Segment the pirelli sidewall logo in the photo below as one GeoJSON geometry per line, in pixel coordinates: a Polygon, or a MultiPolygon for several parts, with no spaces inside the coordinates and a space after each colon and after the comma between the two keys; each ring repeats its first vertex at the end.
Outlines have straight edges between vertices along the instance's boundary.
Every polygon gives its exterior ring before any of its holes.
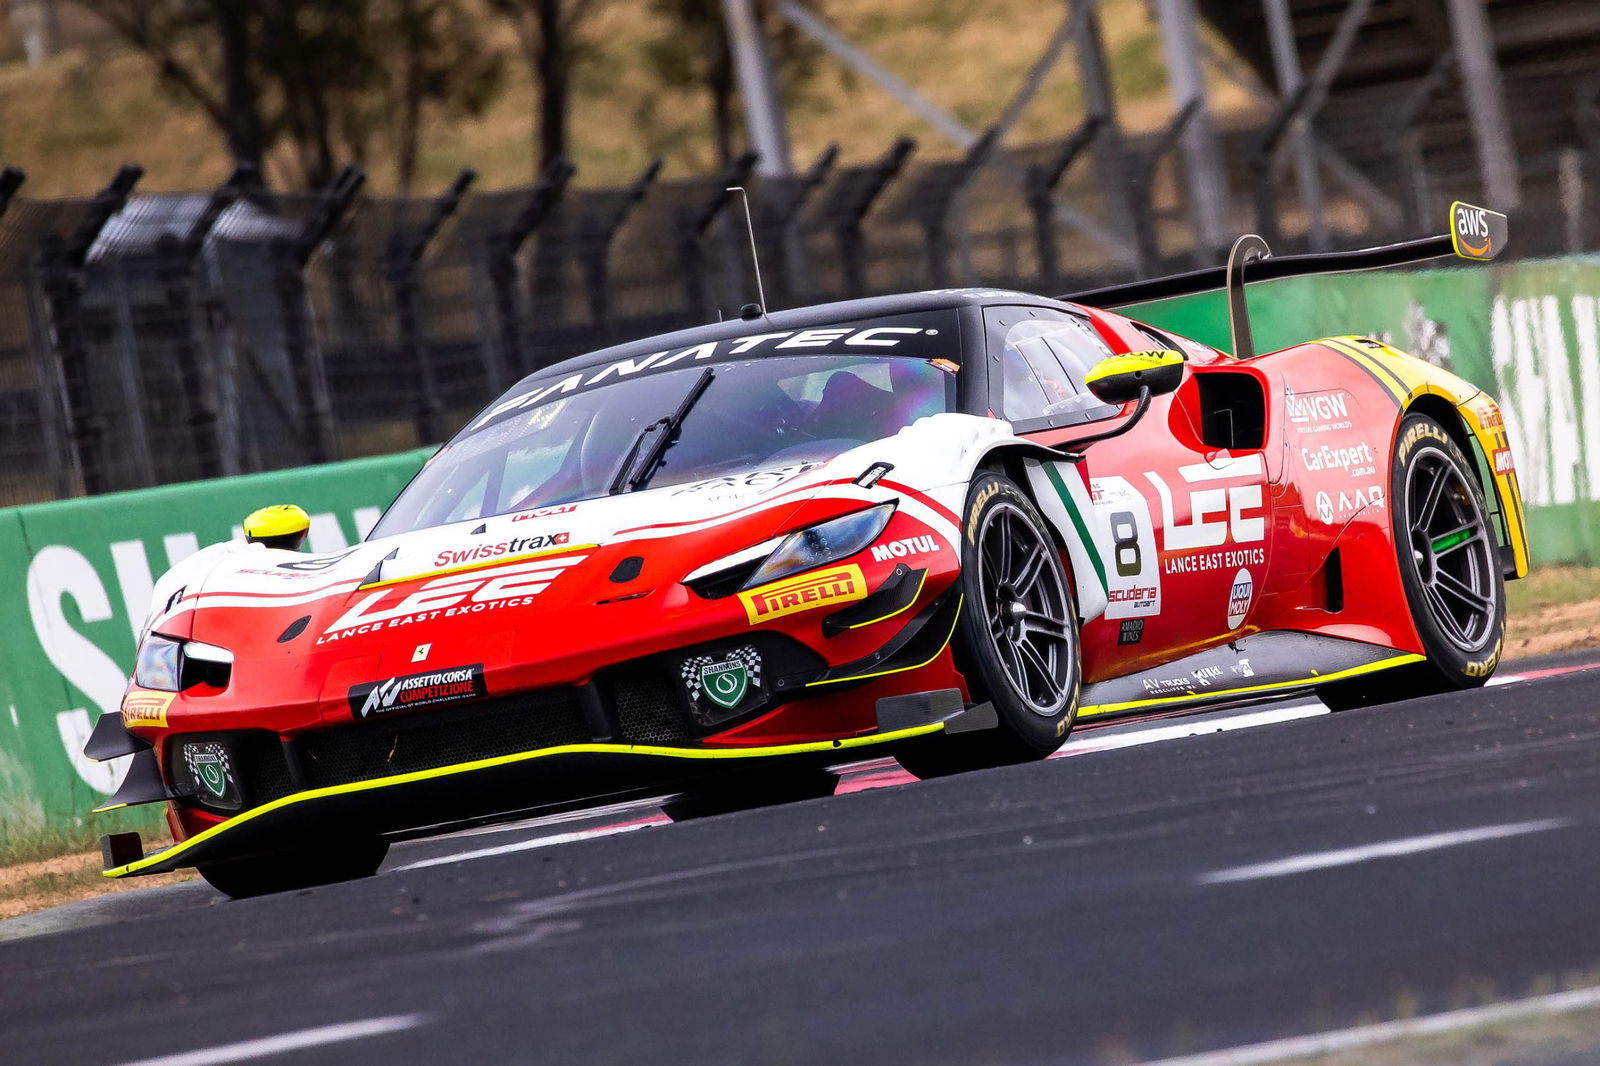
{"type": "Polygon", "coordinates": [[[864,576],[859,565],[849,565],[812,572],[799,577],[772,583],[753,590],[739,593],[739,598],[744,605],[749,623],[753,625],[821,607],[864,599],[867,593],[864,576]]]}

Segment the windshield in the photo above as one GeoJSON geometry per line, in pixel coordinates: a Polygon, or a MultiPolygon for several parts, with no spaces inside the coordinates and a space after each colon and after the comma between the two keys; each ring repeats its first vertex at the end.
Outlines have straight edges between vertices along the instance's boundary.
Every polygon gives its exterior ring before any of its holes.
{"type": "Polygon", "coordinates": [[[677,485],[750,469],[788,467],[823,461],[859,445],[892,435],[921,417],[957,410],[955,373],[923,359],[904,356],[766,356],[756,359],[695,365],[628,379],[482,418],[443,449],[399,497],[370,535],[375,537],[607,495],[644,428],[673,413],[709,368],[714,373],[652,471],[648,488],[677,485]]]}

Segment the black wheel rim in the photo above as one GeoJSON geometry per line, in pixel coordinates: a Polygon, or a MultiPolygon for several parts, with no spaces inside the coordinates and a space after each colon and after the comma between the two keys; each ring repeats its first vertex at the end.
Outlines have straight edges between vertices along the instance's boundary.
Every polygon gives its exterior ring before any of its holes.
{"type": "Polygon", "coordinates": [[[1450,454],[1438,448],[1427,447],[1416,453],[1405,475],[1405,510],[1410,557],[1430,614],[1444,636],[1461,651],[1474,652],[1486,645],[1500,612],[1500,587],[1495,578],[1495,552],[1491,531],[1464,472],[1450,454]]]}
{"type": "Polygon", "coordinates": [[[1055,717],[1067,706],[1076,653],[1076,629],[1069,621],[1068,598],[1053,548],[1022,510],[1004,501],[991,508],[983,518],[978,540],[979,592],[977,610],[981,612],[988,637],[1012,690],[1028,710],[1042,717],[1055,717]]]}

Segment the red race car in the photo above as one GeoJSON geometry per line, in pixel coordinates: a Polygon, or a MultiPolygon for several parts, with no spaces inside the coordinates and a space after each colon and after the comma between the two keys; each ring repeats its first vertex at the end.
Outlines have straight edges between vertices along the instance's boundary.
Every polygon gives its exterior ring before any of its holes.
{"type": "Polygon", "coordinates": [[[1504,581],[1528,571],[1522,504],[1496,404],[1473,385],[1371,339],[1325,338],[1256,357],[1240,312],[1231,356],[1102,309],[1134,300],[1229,285],[1238,312],[1245,280],[1446,255],[1464,234],[1459,220],[1449,237],[1335,256],[1267,258],[1247,238],[1227,269],[1136,284],[1066,301],[1004,291],[954,290],[852,301],[748,317],[605,349],[534,373],[482,412],[432,458],[360,546],[329,556],[300,555],[293,509],[259,518],[251,541],[211,545],[160,579],[121,712],[103,717],[86,748],[91,758],[134,757],[111,807],[164,801],[175,846],[147,856],[136,833],[104,839],[109,877],[194,867],[228,895],[245,895],[372,874],[394,838],[435,828],[630,795],[674,794],[669,814],[828,792],[830,764],[887,753],[921,777],[1047,756],[1077,722],[1311,689],[1336,708],[1483,684],[1497,666],[1505,617],[1504,581]]]}

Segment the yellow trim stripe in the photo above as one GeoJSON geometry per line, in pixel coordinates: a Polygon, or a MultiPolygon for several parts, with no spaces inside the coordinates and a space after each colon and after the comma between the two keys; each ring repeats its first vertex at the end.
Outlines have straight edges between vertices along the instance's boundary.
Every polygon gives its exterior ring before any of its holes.
{"type": "Polygon", "coordinates": [[[315,800],[419,782],[566,754],[604,754],[637,755],[694,760],[732,760],[824,752],[867,747],[942,731],[945,723],[936,722],[884,733],[799,744],[743,748],[677,748],[660,746],[592,743],[567,745],[481,760],[383,778],[305,791],[253,808],[144,859],[103,871],[103,876],[118,878],[138,873],[246,823],[285,808],[315,800]]]}
{"type": "Polygon", "coordinates": [[[420,580],[470,572],[487,568],[513,565],[537,559],[596,549],[598,544],[564,546],[554,549],[483,561],[470,564],[360,585],[356,591],[364,591],[384,588],[420,580]]]}
{"type": "Polygon", "coordinates": [[[854,624],[849,629],[856,629],[882,622],[894,617],[910,609],[917,601],[926,582],[928,571],[923,569],[918,586],[905,605],[887,614],[875,619],[854,624]]]}
{"type": "Polygon", "coordinates": [[[1315,675],[1309,678],[1222,690],[1213,690],[1170,697],[1113,704],[1094,705],[1079,709],[1079,717],[1088,717],[1144,708],[1207,700],[1219,697],[1304,687],[1332,682],[1424,660],[1425,656],[1409,653],[1325,675],[1315,675]]]}
{"type": "Polygon", "coordinates": [[[1348,338],[1329,338],[1321,342],[1346,355],[1374,376],[1380,386],[1384,388],[1398,401],[1403,405],[1410,397],[1411,391],[1392,370],[1378,360],[1369,352],[1364,350],[1348,338]]]}
{"type": "Polygon", "coordinates": [[[809,687],[869,679],[917,669],[928,665],[938,658],[950,644],[964,601],[959,598],[950,629],[940,647],[932,656],[920,663],[869,674],[863,674],[840,678],[826,679],[807,683],[809,687]]]}

